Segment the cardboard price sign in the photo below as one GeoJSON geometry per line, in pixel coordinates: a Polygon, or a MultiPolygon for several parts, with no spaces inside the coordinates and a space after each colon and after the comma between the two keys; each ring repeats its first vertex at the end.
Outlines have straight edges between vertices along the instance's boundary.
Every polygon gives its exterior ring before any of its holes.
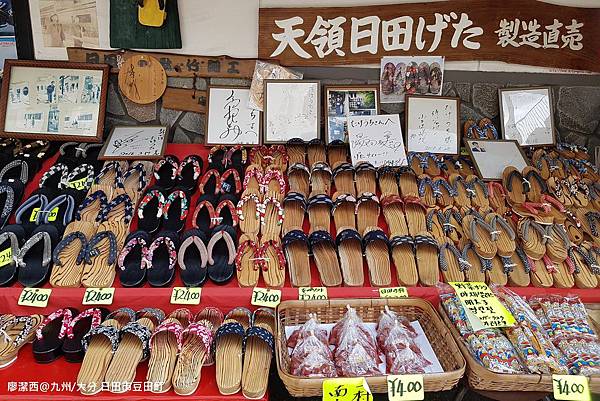
{"type": "Polygon", "coordinates": [[[201,288],[179,287],[174,287],[171,294],[170,303],[172,304],[195,305],[199,305],[201,296],[201,288]]]}
{"type": "Polygon", "coordinates": [[[406,288],[404,287],[390,287],[388,288],[379,288],[379,294],[380,298],[407,298],[408,296],[408,292],[406,288]]]}
{"type": "Polygon", "coordinates": [[[299,294],[298,299],[302,301],[323,300],[327,300],[328,296],[327,287],[300,287],[298,291],[299,294]]]}
{"type": "Polygon", "coordinates": [[[388,397],[390,401],[417,401],[424,400],[424,394],[423,375],[392,375],[387,376],[388,392],[388,397]]]}
{"type": "Polygon", "coordinates": [[[53,289],[37,288],[24,288],[22,291],[18,300],[18,305],[22,306],[26,306],[43,308],[47,307],[48,303],[52,290],[53,289]]]}
{"type": "Polygon", "coordinates": [[[110,305],[113,303],[115,288],[87,288],[83,296],[82,305],[110,305]]]}
{"type": "Polygon", "coordinates": [[[465,309],[468,318],[474,331],[486,328],[493,328],[510,327],[514,326],[516,322],[514,317],[501,303],[492,292],[486,283],[480,282],[452,282],[448,283],[455,289],[457,295],[465,309]]]}
{"type": "Polygon", "coordinates": [[[251,305],[258,306],[274,308],[281,302],[281,290],[267,289],[255,287],[252,292],[251,305]]]}
{"type": "Polygon", "coordinates": [[[556,400],[587,401],[591,401],[591,394],[590,392],[588,378],[584,376],[568,375],[552,375],[553,385],[553,395],[556,400]]]}
{"type": "Polygon", "coordinates": [[[360,378],[349,378],[327,379],[323,381],[323,394],[322,401],[372,401],[373,397],[365,378],[360,378]]]}

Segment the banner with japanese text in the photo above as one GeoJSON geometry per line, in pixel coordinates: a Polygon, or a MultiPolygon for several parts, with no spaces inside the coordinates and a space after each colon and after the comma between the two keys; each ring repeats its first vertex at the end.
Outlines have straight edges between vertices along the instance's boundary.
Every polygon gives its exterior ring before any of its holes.
{"type": "Polygon", "coordinates": [[[261,8],[259,16],[259,59],[275,59],[285,66],[306,65],[378,64],[382,56],[428,55],[445,56],[447,61],[483,60],[600,72],[600,8],[581,8],[555,5],[533,0],[452,0],[440,2],[374,6],[322,8],[261,8]]]}

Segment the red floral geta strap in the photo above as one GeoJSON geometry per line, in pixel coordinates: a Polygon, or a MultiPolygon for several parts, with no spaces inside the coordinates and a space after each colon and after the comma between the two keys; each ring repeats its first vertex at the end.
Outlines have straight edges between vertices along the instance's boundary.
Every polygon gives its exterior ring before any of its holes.
{"type": "Polygon", "coordinates": [[[258,261],[259,256],[259,246],[256,241],[252,240],[253,239],[249,239],[239,244],[238,249],[235,260],[235,264],[238,271],[242,271],[241,261],[244,253],[249,246],[253,251],[253,256],[254,256],[253,260],[255,261],[254,266],[254,271],[258,270],[261,265],[258,261]]]}
{"type": "Polygon", "coordinates": [[[97,308],[90,308],[81,313],[71,320],[66,329],[66,334],[69,339],[74,339],[74,333],[73,331],[76,323],[83,319],[90,317],[92,318],[90,329],[91,330],[100,325],[102,321],[102,311],[97,308]]]}
{"type": "Polygon", "coordinates": [[[281,245],[278,241],[274,240],[269,240],[261,245],[258,251],[258,255],[257,260],[263,271],[267,271],[268,269],[266,254],[269,247],[272,247],[275,251],[277,255],[279,263],[279,270],[284,270],[286,265],[286,260],[281,245]]]}
{"type": "Polygon", "coordinates": [[[149,346],[152,351],[154,340],[157,335],[162,332],[169,332],[174,334],[176,339],[177,349],[179,353],[182,348],[182,343],[183,333],[184,329],[180,323],[174,322],[162,322],[154,332],[150,338],[149,346]]]}
{"type": "Polygon", "coordinates": [[[36,332],[36,336],[40,341],[43,337],[42,330],[50,323],[56,319],[62,318],[62,323],[58,338],[60,339],[64,338],[65,334],[67,333],[67,329],[72,319],[72,313],[70,309],[64,308],[65,309],[60,309],[54,312],[45,318],[41,325],[37,328],[36,332]]]}

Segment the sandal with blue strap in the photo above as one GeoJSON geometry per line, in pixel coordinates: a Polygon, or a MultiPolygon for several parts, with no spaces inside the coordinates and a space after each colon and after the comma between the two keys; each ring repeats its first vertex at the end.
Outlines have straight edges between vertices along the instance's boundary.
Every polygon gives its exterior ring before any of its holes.
{"type": "Polygon", "coordinates": [[[283,248],[289,269],[290,280],[293,287],[307,287],[311,285],[311,275],[309,255],[309,251],[310,249],[308,236],[300,229],[296,229],[287,232],[282,239],[283,248]]]}
{"type": "Polygon", "coordinates": [[[320,278],[323,285],[329,287],[338,286],[342,284],[342,278],[338,258],[336,253],[335,244],[329,232],[330,231],[318,230],[311,233],[309,237],[310,248],[320,275],[320,278]]]}
{"type": "Polygon", "coordinates": [[[64,236],[53,251],[53,266],[50,278],[50,284],[54,287],[78,287],[81,285],[82,271],[82,266],[84,251],[87,245],[87,238],[86,234],[80,231],[72,231],[64,236]]]}
{"type": "Polygon", "coordinates": [[[237,393],[241,388],[243,367],[244,345],[244,338],[246,334],[246,330],[252,326],[252,314],[248,309],[239,307],[230,311],[225,317],[223,323],[217,330],[214,337],[213,348],[213,353],[215,354],[216,372],[216,381],[220,393],[224,395],[229,395],[237,393]]]}
{"type": "Polygon", "coordinates": [[[440,270],[445,282],[460,282],[465,280],[464,271],[470,267],[469,262],[465,259],[460,250],[456,247],[452,241],[447,240],[440,246],[439,265],[440,270]]]}
{"type": "Polygon", "coordinates": [[[418,272],[415,257],[415,247],[414,238],[409,235],[393,236],[390,241],[390,248],[396,271],[399,284],[403,286],[416,286],[419,280],[418,272]]]}
{"type": "Polygon", "coordinates": [[[347,162],[340,164],[332,170],[332,178],[336,188],[338,192],[356,195],[355,182],[355,169],[353,165],[347,162]]]}
{"type": "Polygon", "coordinates": [[[305,196],[308,196],[310,192],[310,172],[309,168],[305,164],[297,163],[290,166],[287,171],[289,186],[289,191],[299,193],[305,196]]]}
{"type": "Polygon", "coordinates": [[[366,259],[369,271],[370,281],[371,285],[377,287],[391,286],[391,273],[389,253],[389,240],[386,234],[379,227],[368,227],[363,238],[363,249],[366,259]]]}
{"type": "Polygon", "coordinates": [[[89,240],[85,249],[83,257],[84,263],[83,272],[81,282],[84,287],[99,288],[111,287],[116,273],[115,266],[118,254],[118,243],[114,233],[111,231],[100,231],[89,240]]]}
{"type": "Polygon", "coordinates": [[[347,228],[341,230],[336,237],[336,244],[338,251],[341,270],[343,276],[344,284],[348,286],[364,286],[364,280],[363,258],[362,243],[362,239],[359,233],[354,228],[347,228]]]}
{"type": "Polygon", "coordinates": [[[269,373],[272,360],[274,355],[275,341],[275,315],[273,310],[266,308],[260,308],[253,312],[252,321],[252,327],[247,329],[243,340],[243,352],[245,356],[243,366],[242,383],[241,381],[242,394],[249,399],[260,399],[265,395],[268,385],[269,373]]]}
{"type": "Polygon", "coordinates": [[[439,244],[428,232],[423,232],[414,236],[416,258],[417,262],[417,269],[419,273],[419,279],[421,284],[427,286],[434,286],[439,280],[439,272],[438,268],[439,260],[439,244]]]}
{"type": "Polygon", "coordinates": [[[19,249],[26,239],[27,237],[25,230],[18,224],[5,226],[0,232],[0,254],[4,256],[0,260],[0,286],[10,286],[17,280],[17,265],[15,257],[19,253],[19,249]]]}

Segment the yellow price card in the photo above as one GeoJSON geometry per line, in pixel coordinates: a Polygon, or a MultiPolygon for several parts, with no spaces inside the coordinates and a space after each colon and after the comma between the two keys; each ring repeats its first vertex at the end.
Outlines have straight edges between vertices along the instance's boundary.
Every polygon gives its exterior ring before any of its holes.
{"type": "Polygon", "coordinates": [[[514,326],[516,322],[514,317],[501,303],[492,292],[486,283],[480,282],[452,282],[448,283],[455,289],[457,295],[465,309],[468,318],[474,331],[486,328],[495,328],[510,327],[514,326]]]}
{"type": "Polygon", "coordinates": [[[298,299],[302,301],[323,300],[327,300],[328,296],[327,287],[300,287],[298,290],[298,299]]]}
{"type": "Polygon", "coordinates": [[[584,376],[570,375],[552,375],[553,385],[553,395],[556,400],[587,401],[591,401],[591,396],[588,378],[584,376]]]}
{"type": "Polygon", "coordinates": [[[171,304],[194,305],[200,305],[201,294],[202,288],[194,287],[174,287],[171,295],[170,302],[171,304]]]}
{"type": "Polygon", "coordinates": [[[423,375],[391,375],[387,376],[388,394],[389,401],[417,401],[424,400],[424,392],[423,375]]]}
{"type": "Polygon", "coordinates": [[[255,286],[252,293],[251,304],[255,306],[258,306],[274,308],[281,302],[281,290],[260,288],[255,286]]]}
{"type": "Polygon", "coordinates": [[[408,296],[408,292],[406,288],[404,287],[390,287],[388,288],[379,288],[379,294],[380,298],[407,298],[408,296]]]}
{"type": "Polygon", "coordinates": [[[322,401],[372,401],[373,398],[369,386],[364,378],[339,378],[335,379],[327,379],[323,381],[323,394],[322,401]]]}
{"type": "Polygon", "coordinates": [[[115,288],[109,287],[107,288],[87,288],[82,301],[82,305],[110,305],[113,303],[115,288]]]}
{"type": "Polygon", "coordinates": [[[53,289],[37,288],[24,288],[22,291],[18,300],[18,305],[22,306],[26,306],[43,308],[47,307],[48,303],[52,290],[53,289]]]}

